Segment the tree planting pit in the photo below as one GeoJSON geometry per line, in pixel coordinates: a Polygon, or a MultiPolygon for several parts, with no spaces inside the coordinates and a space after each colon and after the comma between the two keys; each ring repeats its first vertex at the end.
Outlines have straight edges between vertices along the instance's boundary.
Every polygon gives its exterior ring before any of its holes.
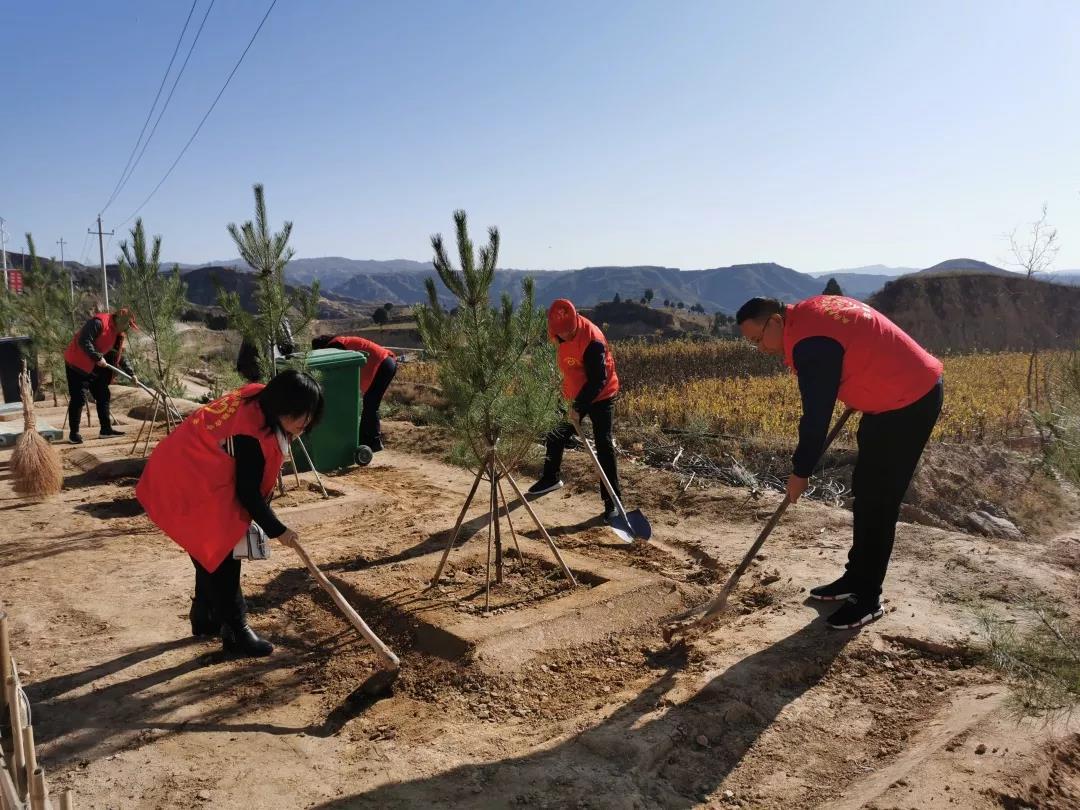
{"type": "Polygon", "coordinates": [[[572,588],[544,545],[527,539],[522,544],[526,572],[519,572],[517,555],[511,551],[504,559],[504,582],[497,586],[492,575],[490,610],[484,610],[486,547],[453,550],[438,589],[429,586],[442,552],[388,565],[333,573],[333,579],[363,616],[370,617],[376,631],[401,639],[407,637],[414,651],[450,661],[498,672],[513,671],[544,652],[576,648],[616,635],[659,623],[668,616],[705,600],[705,590],[654,574],[565,551],[561,555],[580,584],[572,588]]]}

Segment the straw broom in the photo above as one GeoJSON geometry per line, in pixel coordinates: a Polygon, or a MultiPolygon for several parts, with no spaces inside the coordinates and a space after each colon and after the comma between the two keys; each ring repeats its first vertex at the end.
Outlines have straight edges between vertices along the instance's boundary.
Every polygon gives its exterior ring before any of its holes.
{"type": "Polygon", "coordinates": [[[62,467],[58,452],[37,432],[29,374],[24,360],[22,371],[19,376],[20,392],[24,414],[24,431],[17,439],[11,461],[14,488],[17,493],[33,497],[48,497],[59,493],[62,489],[63,479],[62,467]]]}

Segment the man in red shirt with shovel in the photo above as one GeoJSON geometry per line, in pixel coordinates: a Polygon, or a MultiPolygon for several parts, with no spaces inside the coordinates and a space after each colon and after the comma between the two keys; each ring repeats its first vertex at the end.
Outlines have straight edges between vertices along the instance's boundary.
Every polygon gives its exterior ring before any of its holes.
{"type": "MultiPolygon", "coordinates": [[[[551,304],[548,313],[548,337],[556,343],[558,367],[563,379],[562,390],[564,398],[572,403],[567,417],[579,426],[582,418],[591,419],[599,462],[617,497],[621,498],[612,429],[615,396],[619,390],[619,382],[612,353],[602,332],[595,324],[579,314],[570,300],[558,299],[551,304]]],[[[560,472],[564,450],[572,442],[575,432],[573,424],[563,423],[555,428],[547,437],[544,469],[541,477],[526,493],[528,497],[535,498],[563,487],[560,472]]],[[[618,510],[605,488],[601,486],[601,494],[604,504],[603,519],[609,522],[618,516],[618,510]]]]}
{"type": "Polygon", "coordinates": [[[811,598],[844,603],[827,620],[834,629],[854,629],[882,617],[881,590],[891,555],[900,506],[939,415],[943,400],[942,363],[882,314],[858,300],[824,294],[790,306],[768,298],[753,298],[741,307],[735,317],[743,336],[765,353],[781,356],[798,377],[803,409],[792,471],[787,484],[787,499],[794,504],[808,487],[809,478],[821,455],[836,400],[863,413],[857,433],[858,457],[853,476],[853,541],[844,575],[834,582],[810,589],[811,598]]]}
{"type": "Polygon", "coordinates": [[[110,410],[110,389],[113,373],[106,366],[115,365],[135,381],[135,375],[124,355],[127,333],[130,328],[139,329],[132,313],[128,308],[120,308],[114,313],[99,313],[92,316],[74,336],[64,353],[65,365],[69,395],[68,417],[70,442],[80,444],[83,440],[79,431],[82,412],[88,390],[95,401],[100,424],[101,437],[119,436],[123,434],[112,426],[110,410]]]}

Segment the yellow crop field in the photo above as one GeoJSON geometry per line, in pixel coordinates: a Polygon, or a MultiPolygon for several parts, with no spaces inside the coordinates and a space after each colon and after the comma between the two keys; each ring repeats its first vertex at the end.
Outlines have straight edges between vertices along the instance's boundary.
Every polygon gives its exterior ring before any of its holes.
{"type": "MultiPolygon", "coordinates": [[[[619,411],[627,422],[634,424],[657,424],[664,427],[694,426],[706,428],[712,432],[744,436],[795,436],[801,411],[801,403],[796,378],[786,372],[762,376],[697,378],[684,382],[678,379],[654,377],[655,382],[624,388],[619,411]]],[[[933,438],[940,441],[984,440],[1017,435],[1025,428],[1026,416],[1024,405],[1028,357],[1021,352],[954,356],[944,358],[945,405],[933,438]]]]}
{"type": "MultiPolygon", "coordinates": [[[[795,437],[801,412],[801,402],[796,378],[785,370],[777,358],[765,356],[743,341],[675,341],[648,344],[637,342],[616,343],[613,348],[621,384],[618,411],[621,424],[692,428],[738,436],[795,437]]],[[[1028,356],[1022,352],[949,356],[945,358],[945,405],[933,439],[940,441],[982,441],[1018,435],[1030,424],[1024,407],[1028,356]]],[[[407,363],[397,377],[402,380],[438,385],[433,363],[407,363]]],[[[1048,368],[1066,353],[1047,353],[1042,366],[1048,368]]],[[[847,437],[853,439],[853,427],[847,437]]]]}

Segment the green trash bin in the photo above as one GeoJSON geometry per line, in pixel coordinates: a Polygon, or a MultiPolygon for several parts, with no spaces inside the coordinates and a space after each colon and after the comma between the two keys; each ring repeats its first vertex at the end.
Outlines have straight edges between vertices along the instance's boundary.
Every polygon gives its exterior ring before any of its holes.
{"type": "MultiPolygon", "coordinates": [[[[323,417],[319,425],[302,439],[318,472],[326,472],[358,464],[365,465],[371,461],[372,455],[370,448],[358,446],[358,433],[362,404],[359,384],[360,372],[368,357],[362,352],[329,348],[311,351],[304,355],[294,355],[282,362],[282,366],[305,370],[317,379],[323,387],[325,402],[323,417]]],[[[310,469],[302,450],[294,443],[293,454],[297,469],[302,472],[310,469]]]]}

